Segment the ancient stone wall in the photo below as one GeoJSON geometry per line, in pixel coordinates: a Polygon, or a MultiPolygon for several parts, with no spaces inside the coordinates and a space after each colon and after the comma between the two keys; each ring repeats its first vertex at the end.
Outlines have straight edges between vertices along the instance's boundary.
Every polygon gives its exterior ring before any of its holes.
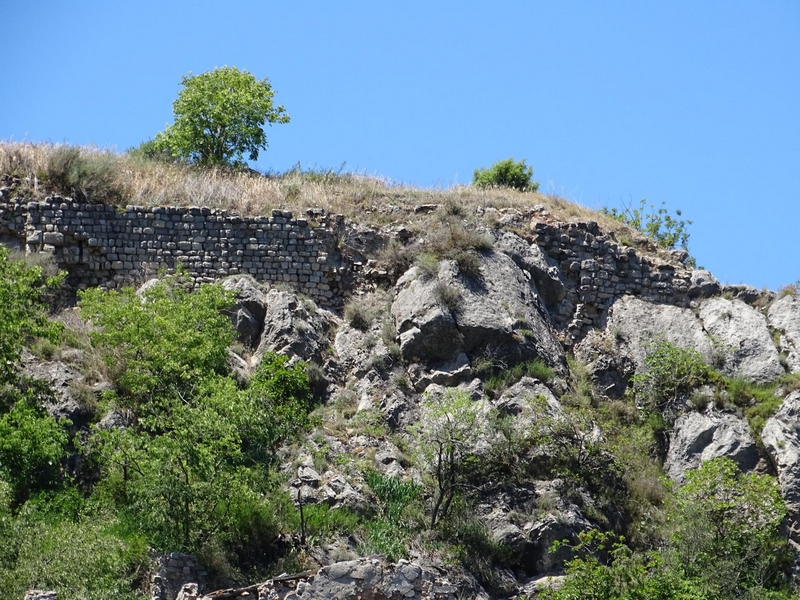
{"type": "Polygon", "coordinates": [[[609,235],[601,232],[596,222],[566,222],[553,223],[534,221],[530,227],[535,234],[535,242],[557,265],[568,292],[552,313],[557,328],[568,331],[565,341],[576,341],[594,327],[602,327],[606,309],[618,298],[625,295],[632,295],[657,303],[688,306],[690,302],[691,270],[680,264],[688,255],[682,251],[673,252],[669,260],[638,254],[634,248],[622,245],[609,235]]]}
{"type": "MultiPolygon", "coordinates": [[[[264,283],[284,283],[321,304],[331,306],[341,305],[344,295],[353,288],[360,264],[351,261],[339,251],[345,232],[344,217],[310,210],[306,217],[296,217],[289,211],[273,210],[270,216],[241,217],[230,211],[196,207],[153,207],[131,206],[121,209],[106,205],[78,203],[54,196],[43,202],[24,203],[5,199],[0,203],[0,241],[16,243],[28,252],[52,251],[60,267],[69,272],[68,284],[77,290],[90,286],[114,287],[140,283],[162,270],[171,273],[181,264],[196,285],[236,274],[247,274],[264,283]]],[[[635,295],[654,302],[688,306],[691,272],[680,263],[680,257],[663,260],[622,245],[611,236],[600,231],[596,222],[550,222],[534,218],[531,227],[536,243],[557,266],[568,295],[551,311],[555,326],[566,333],[565,341],[580,339],[588,330],[602,325],[601,320],[613,300],[624,295],[635,295]]]]}
{"type": "Polygon", "coordinates": [[[153,207],[131,206],[121,209],[106,205],[78,203],[52,196],[43,202],[17,203],[9,201],[0,204],[0,234],[6,242],[16,242],[28,252],[52,251],[59,266],[68,272],[68,284],[76,289],[92,286],[113,287],[141,282],[163,270],[170,273],[181,265],[196,285],[236,274],[249,274],[261,282],[284,283],[324,305],[339,305],[350,274],[350,267],[338,254],[338,242],[344,226],[343,217],[314,212],[306,218],[296,218],[290,211],[273,210],[270,216],[243,217],[227,211],[196,207],[153,207]]]}

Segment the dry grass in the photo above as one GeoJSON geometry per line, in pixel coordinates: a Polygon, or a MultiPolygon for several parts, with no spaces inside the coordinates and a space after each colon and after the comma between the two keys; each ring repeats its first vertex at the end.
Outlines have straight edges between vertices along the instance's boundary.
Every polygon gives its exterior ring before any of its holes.
{"type": "MultiPolygon", "coordinates": [[[[90,197],[92,201],[122,205],[165,206],[202,206],[232,210],[244,215],[268,214],[274,208],[290,209],[299,215],[309,208],[320,208],[330,213],[342,214],[355,221],[378,226],[398,221],[423,226],[433,220],[458,217],[473,221],[484,215],[483,221],[496,226],[498,214],[514,208],[524,213],[539,205],[549,212],[553,220],[595,220],[606,231],[615,231],[640,243],[645,238],[618,222],[597,212],[554,195],[521,192],[511,189],[480,189],[470,186],[457,186],[445,189],[424,189],[394,183],[386,179],[362,174],[319,170],[305,171],[294,169],[282,174],[261,174],[253,172],[236,172],[220,169],[202,169],[190,166],[149,161],[128,154],[88,147],[79,147],[80,156],[89,170],[110,171],[114,180],[104,182],[104,189],[113,190],[111,197],[90,197]],[[431,213],[414,210],[424,204],[438,205],[440,209],[431,213]]],[[[73,147],[50,144],[0,141],[0,175],[19,176],[21,191],[38,199],[53,193],[65,193],[55,187],[57,159],[73,147]]]]}

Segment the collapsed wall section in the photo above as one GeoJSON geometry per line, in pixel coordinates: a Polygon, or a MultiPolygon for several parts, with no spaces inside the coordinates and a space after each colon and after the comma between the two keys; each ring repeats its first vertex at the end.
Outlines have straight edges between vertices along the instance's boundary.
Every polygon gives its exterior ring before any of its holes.
{"type": "Polygon", "coordinates": [[[565,285],[565,297],[553,310],[552,316],[557,327],[568,334],[563,341],[568,344],[578,341],[591,329],[604,327],[603,321],[609,308],[617,298],[628,295],[635,296],[656,303],[688,307],[690,303],[691,270],[682,264],[689,254],[681,250],[671,252],[670,261],[640,254],[633,248],[622,245],[611,236],[600,231],[597,222],[564,222],[550,223],[533,219],[531,226],[535,242],[558,268],[559,274],[565,285]]]}
{"type": "Polygon", "coordinates": [[[8,241],[16,241],[27,252],[51,251],[58,265],[68,272],[67,284],[77,290],[96,285],[107,288],[140,283],[162,271],[170,273],[181,267],[196,285],[217,280],[230,275],[247,274],[262,282],[285,284],[322,304],[335,306],[341,304],[343,291],[348,287],[351,268],[338,252],[338,242],[344,230],[344,217],[311,211],[307,218],[295,218],[290,211],[273,210],[270,216],[243,217],[229,211],[197,207],[153,207],[131,206],[121,209],[108,205],[79,203],[52,196],[43,202],[16,203],[10,200],[0,205],[0,234],[8,241]]]}

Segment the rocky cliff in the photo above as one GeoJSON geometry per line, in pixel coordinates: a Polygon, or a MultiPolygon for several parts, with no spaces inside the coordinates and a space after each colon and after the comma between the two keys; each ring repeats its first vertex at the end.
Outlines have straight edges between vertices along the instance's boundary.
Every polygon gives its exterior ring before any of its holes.
{"type": "MultiPolygon", "coordinates": [[[[373,516],[380,501],[369,472],[417,486],[423,490],[414,532],[403,528],[404,559],[392,562],[374,555],[364,532],[290,541],[301,550],[310,572],[212,593],[190,568],[185,577],[153,575],[152,598],[378,598],[531,597],[544,582],[557,582],[571,553],[566,544],[555,550],[552,542],[577,543],[580,533],[594,529],[621,532],[644,547],[664,516],[663,499],[705,462],[722,457],[733,459],[741,471],[775,478],[788,510],[787,525],[791,547],[800,551],[800,427],[800,297],[721,284],[709,273],[687,267],[685,251],[663,251],[645,240],[633,244],[593,220],[564,218],[531,200],[530,206],[454,211],[443,204],[408,208],[408,214],[428,214],[425,227],[407,228],[401,219],[378,228],[312,209],[302,218],[280,208],[267,216],[246,217],[204,208],[105,207],[54,197],[26,203],[6,193],[0,206],[0,236],[27,253],[50,252],[73,289],[141,284],[161,268],[174,271],[180,262],[194,287],[221,279],[238,301],[229,311],[240,341],[229,353],[238,376],[246,382],[269,351],[313,365],[320,408],[313,429],[281,455],[284,487],[295,508],[320,506],[373,516]],[[423,525],[441,488],[430,487],[431,468],[419,450],[425,423],[435,422],[434,401],[455,391],[471,400],[476,435],[462,446],[464,464],[453,467],[458,483],[450,515],[462,510],[461,523],[423,525]],[[688,352],[704,367],[685,383],[657,380],[657,357],[676,349],[688,352]],[[645,444],[626,438],[643,414],[657,414],[660,425],[645,444]],[[460,532],[479,531],[487,552],[463,551],[469,543],[439,533],[445,526],[460,532]]],[[[63,352],[57,361],[27,356],[26,372],[58,389],[57,399],[47,408],[53,416],[69,416],[76,427],[125,428],[125,414],[87,415],[76,389],[96,394],[115,385],[113,381],[90,381],[63,352]]]]}

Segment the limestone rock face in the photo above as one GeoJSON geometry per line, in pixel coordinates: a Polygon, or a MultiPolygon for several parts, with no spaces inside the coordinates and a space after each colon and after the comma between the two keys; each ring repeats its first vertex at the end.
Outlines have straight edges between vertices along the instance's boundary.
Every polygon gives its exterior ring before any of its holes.
{"type": "Polygon", "coordinates": [[[347,323],[343,323],[337,331],[334,341],[334,348],[343,368],[357,378],[361,378],[372,369],[378,367],[390,367],[394,360],[390,351],[380,334],[379,330],[365,332],[351,326],[347,323]]]}
{"type": "Polygon", "coordinates": [[[792,372],[800,372],[800,296],[794,295],[787,295],[780,298],[770,306],[767,315],[770,325],[781,332],[781,351],[785,353],[789,367],[792,372]]]}
{"type": "Polygon", "coordinates": [[[549,262],[546,255],[537,244],[531,244],[512,232],[500,230],[496,235],[494,249],[507,255],[522,269],[528,272],[533,280],[537,289],[547,307],[553,307],[566,297],[566,287],[559,275],[558,268],[549,262]]]}
{"type": "Polygon", "coordinates": [[[231,320],[239,335],[239,340],[252,348],[258,343],[266,313],[266,301],[264,295],[251,278],[243,275],[226,279],[222,284],[223,289],[235,291],[236,303],[230,310],[231,320]]]}
{"type": "Polygon", "coordinates": [[[27,376],[47,383],[52,392],[52,397],[44,399],[44,407],[49,415],[57,419],[68,418],[76,428],[87,423],[91,416],[91,411],[87,406],[85,399],[81,399],[75,391],[79,389],[90,395],[99,394],[100,386],[91,387],[86,384],[84,376],[73,367],[61,361],[39,362],[31,353],[23,352],[22,373],[27,376]]]}
{"type": "Polygon", "coordinates": [[[761,438],[771,461],[777,472],[783,498],[786,503],[789,515],[790,535],[795,542],[800,542],[800,391],[795,391],[787,396],[774,416],[767,421],[762,431],[761,438]]]}
{"type": "Polygon", "coordinates": [[[610,330],[602,331],[594,330],[589,332],[583,340],[574,347],[574,355],[580,362],[584,364],[591,379],[599,391],[610,398],[621,398],[625,392],[629,381],[636,371],[636,365],[628,350],[621,332],[616,336],[610,330]]]}
{"type": "Polygon", "coordinates": [[[438,278],[426,278],[418,267],[413,267],[399,279],[396,288],[396,297],[391,309],[398,335],[401,352],[405,360],[428,361],[438,361],[447,360],[458,354],[461,349],[461,338],[450,309],[437,298],[436,289],[438,278]]]}
{"type": "Polygon", "coordinates": [[[454,261],[442,261],[435,277],[426,278],[418,268],[412,268],[398,282],[392,312],[398,332],[401,352],[407,360],[431,363],[451,361],[464,351],[469,357],[487,356],[515,362],[539,356],[552,366],[561,367],[564,363],[564,354],[535,290],[522,270],[507,255],[492,252],[480,257],[480,278],[460,275],[454,261]],[[444,290],[455,300],[445,303],[441,297],[444,290]]]}
{"type": "Polygon", "coordinates": [[[721,287],[717,279],[707,270],[694,270],[691,274],[690,283],[688,292],[689,298],[708,298],[717,295],[721,292],[721,287]]]}
{"type": "Polygon", "coordinates": [[[411,600],[435,599],[440,600],[455,600],[465,595],[476,600],[488,600],[489,596],[473,578],[453,568],[447,577],[439,570],[420,563],[401,560],[394,564],[388,564],[377,558],[362,558],[354,560],[335,562],[324,567],[314,574],[308,572],[295,575],[278,576],[264,583],[244,588],[217,591],[199,598],[199,600],[219,600],[223,598],[261,598],[273,600],[295,599],[299,597],[305,600],[354,600],[358,599],[385,600],[404,598],[411,600]]]}
{"type": "Polygon", "coordinates": [[[703,325],[690,309],[667,305],[650,303],[631,296],[625,296],[614,303],[610,309],[606,328],[606,332],[611,332],[628,353],[635,363],[637,372],[641,371],[650,346],[656,339],[662,339],[678,347],[696,349],[709,364],[713,357],[713,347],[710,339],[703,329],[703,325]]]}
{"type": "Polygon", "coordinates": [[[723,372],[732,376],[743,377],[757,383],[764,383],[775,380],[783,374],[784,370],[779,361],[779,356],[768,327],[766,318],[757,310],[739,300],[730,300],[720,297],[707,300],[700,306],[700,318],[706,331],[715,342],[717,353],[724,357],[723,372]]]}
{"type": "Polygon", "coordinates": [[[306,361],[322,363],[322,352],[327,346],[325,332],[329,324],[316,308],[303,302],[294,293],[272,289],[266,294],[266,310],[263,329],[258,347],[252,359],[252,365],[257,365],[266,352],[273,352],[306,361]]]}
{"type": "Polygon", "coordinates": [[[744,473],[755,467],[759,459],[757,447],[745,420],[731,413],[708,412],[704,413],[687,412],[679,416],[675,422],[668,453],[664,466],[666,474],[677,483],[683,483],[687,471],[699,468],[703,462],[717,458],[726,457],[736,462],[744,473]]]}

